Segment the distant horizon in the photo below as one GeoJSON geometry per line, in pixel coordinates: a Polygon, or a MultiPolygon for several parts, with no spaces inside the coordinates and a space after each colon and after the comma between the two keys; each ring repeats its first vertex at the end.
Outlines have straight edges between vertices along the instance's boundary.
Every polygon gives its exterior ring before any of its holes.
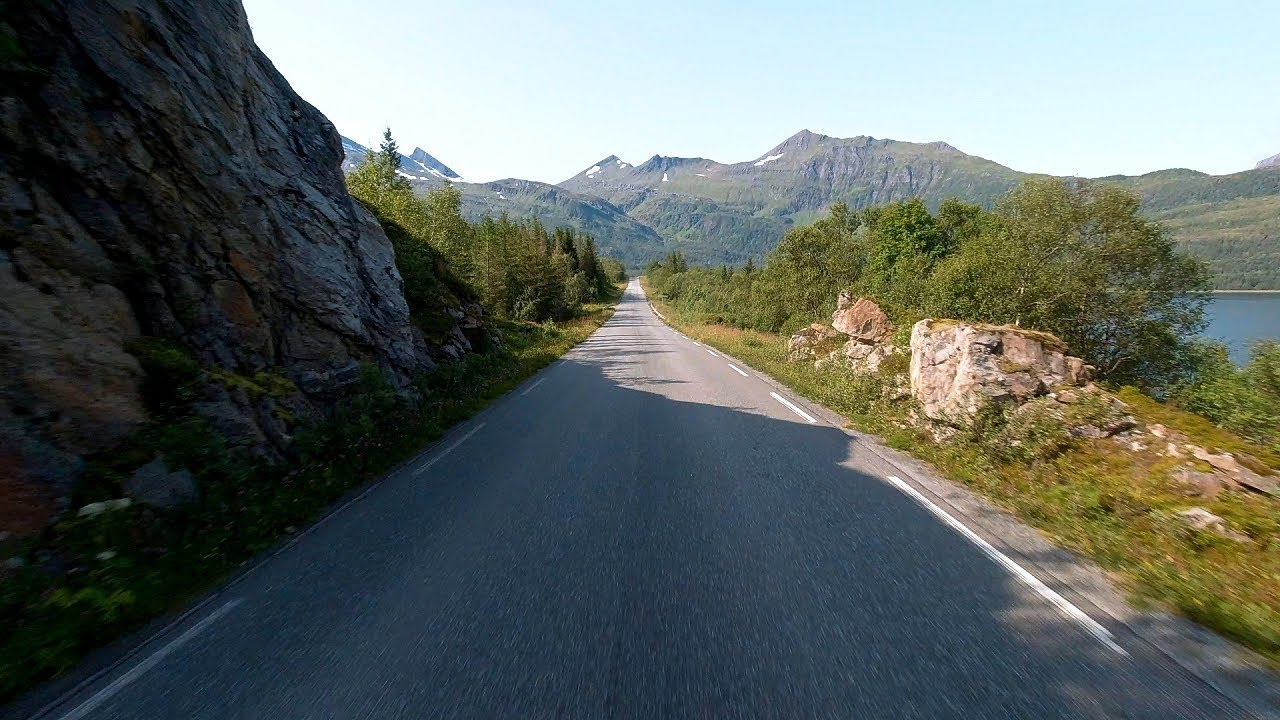
{"type": "Polygon", "coordinates": [[[693,3],[671,0],[605,5],[578,0],[535,5],[507,0],[452,4],[433,0],[244,0],[254,39],[297,92],[357,142],[375,141],[387,124],[405,146],[419,145],[469,179],[523,178],[558,184],[598,158],[709,157],[725,162],[753,157],[805,126],[840,138],[860,135],[926,143],[940,141],[1022,172],[1094,177],[1181,168],[1218,175],[1244,171],[1280,151],[1280,94],[1270,92],[1280,67],[1272,30],[1280,24],[1280,3],[1189,0],[1174,7],[1148,0],[1017,6],[991,0],[856,5],[838,0],[803,0],[784,9],[760,0],[693,3]]]}
{"type": "MultiPolygon", "coordinates": [[[[1240,170],[1217,173],[1208,172],[1187,167],[1171,166],[1132,175],[1118,172],[1101,175],[1066,175],[1034,170],[1025,170],[1008,165],[997,159],[974,154],[946,140],[936,140],[922,141],[888,137],[879,137],[863,134],[848,136],[833,135],[805,127],[775,142],[759,154],[742,160],[722,161],[711,157],[674,155],[655,153],[646,156],[639,162],[634,162],[614,152],[588,162],[580,169],[559,180],[543,180],[535,178],[506,175],[484,180],[472,180],[467,173],[429,148],[415,142],[406,142],[391,128],[392,134],[402,155],[407,156],[420,149],[457,173],[461,179],[456,181],[471,184],[481,184],[504,180],[529,180],[557,186],[610,157],[616,157],[633,166],[642,164],[654,158],[700,158],[723,165],[747,163],[760,159],[783,141],[805,131],[821,136],[844,140],[866,137],[872,140],[883,140],[921,145],[944,143],[969,156],[991,161],[1009,169],[1023,174],[1096,179],[1119,176],[1134,177],[1173,170],[1185,170],[1215,177],[1226,176],[1257,169],[1253,166],[1240,170]]],[[[340,135],[367,148],[377,149],[382,140],[382,134],[386,128],[380,129],[374,140],[362,140],[347,133],[341,128],[337,128],[340,135]]],[[[1265,155],[1259,162],[1270,157],[1265,155]]]]}

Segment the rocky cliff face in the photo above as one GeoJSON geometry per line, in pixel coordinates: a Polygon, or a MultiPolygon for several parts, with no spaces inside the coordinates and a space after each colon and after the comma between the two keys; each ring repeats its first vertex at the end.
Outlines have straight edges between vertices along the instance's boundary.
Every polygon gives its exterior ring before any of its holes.
{"type": "MultiPolygon", "coordinates": [[[[287,401],[295,410],[322,412],[356,376],[360,363],[375,363],[403,387],[416,372],[432,367],[431,349],[411,324],[390,242],[371,214],[348,196],[340,169],[343,153],[338,134],[324,116],[298,96],[255,45],[239,0],[69,0],[9,3],[5,18],[19,48],[0,55],[0,382],[0,522],[20,530],[45,522],[76,477],[85,456],[111,448],[148,416],[140,392],[143,372],[129,345],[141,336],[165,337],[190,350],[203,366],[246,375],[272,370],[296,387],[287,401]]],[[[271,453],[289,442],[278,415],[244,393],[210,386],[200,406],[219,428],[271,453]]]]}

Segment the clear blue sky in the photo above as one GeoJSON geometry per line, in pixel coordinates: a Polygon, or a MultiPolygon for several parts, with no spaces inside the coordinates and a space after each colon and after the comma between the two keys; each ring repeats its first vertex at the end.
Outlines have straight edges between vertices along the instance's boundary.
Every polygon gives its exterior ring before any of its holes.
{"type": "Polygon", "coordinates": [[[1216,174],[1246,169],[1280,149],[1280,2],[1011,1],[811,2],[577,1],[245,0],[257,42],[297,90],[357,142],[373,142],[388,123],[406,152],[418,144],[468,179],[483,181],[512,176],[557,183],[611,153],[636,163],[654,154],[707,157],[726,163],[753,159],[801,128],[842,137],[861,135],[917,141],[940,140],[1020,170],[1093,176],[1184,166],[1216,174]]]}

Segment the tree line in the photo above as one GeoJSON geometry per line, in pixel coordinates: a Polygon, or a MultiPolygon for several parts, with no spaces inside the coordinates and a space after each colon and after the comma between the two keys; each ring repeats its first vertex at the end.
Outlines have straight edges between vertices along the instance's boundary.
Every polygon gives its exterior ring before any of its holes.
{"type": "Polygon", "coordinates": [[[368,153],[363,163],[346,177],[350,193],[375,213],[394,244],[397,264],[404,281],[406,298],[416,321],[429,325],[431,315],[439,309],[441,294],[450,291],[446,278],[458,278],[495,317],[530,321],[563,320],[580,313],[583,304],[610,296],[616,283],[625,279],[627,272],[620,261],[600,257],[593,237],[566,226],[549,230],[536,218],[513,219],[504,214],[498,218],[486,217],[477,223],[466,222],[461,213],[461,193],[449,183],[419,196],[406,177],[400,175],[400,153],[388,129],[378,151],[368,153]]]}
{"type": "Polygon", "coordinates": [[[949,198],[932,213],[919,198],[853,210],[840,203],[816,223],[792,229],[758,269],[751,261],[742,267],[692,268],[678,251],[646,268],[649,284],[667,300],[698,319],[772,332],[788,332],[830,316],[840,289],[874,298],[901,328],[928,317],[1022,326],[1054,333],[1112,384],[1132,384],[1159,398],[1176,398],[1223,423],[1235,417],[1235,429],[1258,439],[1280,439],[1280,384],[1250,381],[1274,376],[1280,354],[1274,343],[1258,346],[1252,366],[1241,371],[1225,361],[1225,350],[1200,340],[1211,277],[1203,262],[1177,251],[1165,228],[1140,214],[1138,196],[1122,188],[1076,180],[1030,179],[1008,193],[990,210],[949,198]],[[1271,387],[1272,396],[1249,387],[1271,387]]]}

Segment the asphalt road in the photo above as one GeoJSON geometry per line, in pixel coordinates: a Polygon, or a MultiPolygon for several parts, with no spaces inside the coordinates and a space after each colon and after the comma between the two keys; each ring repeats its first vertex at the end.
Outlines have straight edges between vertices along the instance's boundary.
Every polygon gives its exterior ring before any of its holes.
{"type": "Polygon", "coordinates": [[[1242,711],[1135,638],[1047,596],[894,481],[855,439],[823,421],[811,422],[773,395],[777,390],[750,371],[662,325],[633,283],[614,318],[584,344],[242,578],[110,672],[48,711],[48,718],[714,718],[725,717],[1118,718],[1244,717],[1242,711]]]}

